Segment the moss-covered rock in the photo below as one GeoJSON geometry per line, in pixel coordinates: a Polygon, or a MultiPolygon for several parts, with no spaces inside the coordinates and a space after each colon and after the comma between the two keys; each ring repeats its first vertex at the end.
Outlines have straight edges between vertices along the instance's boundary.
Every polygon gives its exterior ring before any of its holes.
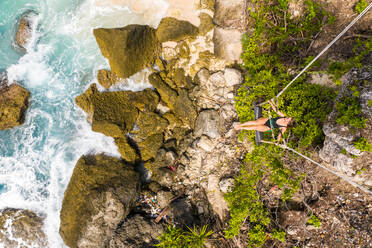
{"type": "Polygon", "coordinates": [[[159,74],[155,73],[152,73],[149,77],[149,81],[156,89],[160,95],[161,99],[167,104],[170,109],[173,109],[173,107],[176,101],[177,96],[178,96],[176,91],[174,90],[168,85],[163,81],[159,74]]]}
{"type": "Polygon", "coordinates": [[[204,35],[208,33],[209,31],[213,29],[215,25],[213,23],[213,18],[209,15],[205,13],[200,13],[199,17],[200,19],[199,31],[200,35],[204,35]]]}
{"type": "Polygon", "coordinates": [[[160,42],[173,41],[178,41],[197,36],[198,32],[198,28],[187,21],[178,20],[178,19],[171,17],[167,17],[162,19],[156,31],[156,34],[160,42]]]}
{"type": "Polygon", "coordinates": [[[102,28],[94,30],[94,35],[96,39],[103,56],[109,60],[110,66],[113,73],[122,78],[126,78],[140,71],[145,68],[153,65],[156,59],[160,54],[160,44],[156,36],[154,29],[146,25],[129,25],[123,28],[106,29],[102,28]]]}
{"type": "Polygon", "coordinates": [[[150,159],[155,157],[159,149],[163,144],[163,134],[161,133],[157,133],[148,137],[143,141],[138,143],[138,146],[140,151],[141,157],[143,161],[146,161],[150,159]]]}
{"type": "Polygon", "coordinates": [[[76,98],[76,104],[89,114],[88,116],[92,123],[92,130],[113,137],[120,137],[124,138],[127,133],[132,129],[140,111],[154,111],[159,101],[159,96],[153,90],[149,89],[139,92],[126,91],[110,92],[99,92],[97,89],[95,84],[92,84],[90,88],[83,94],[76,98]]]}
{"type": "Polygon", "coordinates": [[[43,231],[43,224],[44,218],[39,216],[33,212],[29,210],[13,209],[5,209],[0,211],[0,244],[4,245],[4,247],[48,247],[48,244],[46,236],[43,231]]]}
{"type": "Polygon", "coordinates": [[[124,160],[131,163],[134,163],[139,160],[139,157],[136,151],[128,141],[129,140],[125,137],[126,138],[117,138],[115,139],[115,143],[118,147],[118,150],[124,160]]]}
{"type": "Polygon", "coordinates": [[[123,221],[133,206],[139,194],[140,186],[140,177],[133,167],[127,165],[118,159],[102,155],[87,155],[81,157],[75,166],[74,171],[64,195],[60,217],[61,221],[60,228],[60,233],[66,245],[72,248],[79,247],[104,247],[105,242],[111,238],[119,223],[123,221]]]}
{"type": "Polygon", "coordinates": [[[136,122],[136,123],[139,128],[139,129],[136,133],[135,131],[137,137],[141,138],[145,138],[154,134],[158,133],[162,133],[168,125],[169,123],[168,121],[157,114],[153,112],[140,112],[140,113],[136,122]]]}
{"type": "Polygon", "coordinates": [[[21,86],[17,84],[12,84],[9,86],[3,86],[0,90],[0,130],[8,129],[19,125],[23,124],[25,119],[25,113],[29,105],[30,92],[21,86]]]}
{"type": "Polygon", "coordinates": [[[101,85],[107,89],[111,87],[113,85],[120,81],[120,78],[115,74],[110,71],[103,69],[101,70],[99,70],[97,74],[97,79],[100,85],[101,85]]]}
{"type": "Polygon", "coordinates": [[[208,9],[209,10],[214,11],[215,1],[216,0],[200,0],[200,8],[204,9],[208,9]]]}

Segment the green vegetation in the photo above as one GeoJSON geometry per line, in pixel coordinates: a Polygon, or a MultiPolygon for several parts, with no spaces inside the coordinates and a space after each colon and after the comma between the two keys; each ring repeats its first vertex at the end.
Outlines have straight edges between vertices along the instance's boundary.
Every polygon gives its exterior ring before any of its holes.
{"type": "Polygon", "coordinates": [[[372,107],[372,100],[368,100],[368,104],[367,102],[368,107],[372,107]]]}
{"type": "Polygon", "coordinates": [[[353,143],[355,147],[356,148],[360,150],[361,151],[367,151],[371,152],[372,151],[372,147],[370,143],[368,143],[368,141],[363,137],[360,138],[353,143]]]}
{"type": "Polygon", "coordinates": [[[344,155],[348,154],[347,153],[346,149],[344,148],[343,148],[340,153],[344,155]]]}
{"type": "Polygon", "coordinates": [[[213,231],[207,231],[207,225],[199,228],[195,227],[195,225],[192,229],[188,227],[188,231],[184,231],[182,228],[168,226],[168,228],[159,238],[160,243],[156,245],[157,247],[164,248],[204,248],[207,238],[213,234],[213,231]]]}
{"type": "Polygon", "coordinates": [[[351,69],[355,67],[360,68],[363,66],[363,61],[367,55],[371,53],[372,51],[372,40],[371,38],[366,41],[367,42],[362,42],[361,40],[357,40],[357,42],[353,49],[354,56],[350,58],[343,62],[338,62],[340,61],[330,63],[328,70],[329,73],[333,74],[335,81],[336,81],[340,79],[345,73],[351,70],[351,69]]]}
{"type": "Polygon", "coordinates": [[[257,190],[257,186],[260,180],[269,179],[273,186],[278,186],[278,190],[282,190],[281,199],[284,201],[290,198],[298,189],[301,181],[304,175],[296,176],[294,172],[284,166],[281,158],[284,154],[283,150],[275,146],[263,145],[255,148],[252,152],[247,154],[242,167],[240,176],[236,178],[235,184],[233,190],[225,195],[225,199],[229,202],[231,217],[229,224],[229,228],[225,232],[225,237],[230,238],[239,234],[241,225],[245,220],[249,221],[251,227],[248,233],[250,238],[250,247],[261,247],[268,238],[271,237],[282,241],[284,233],[277,231],[272,231],[270,236],[270,230],[274,224],[271,221],[269,212],[264,205],[257,190]]]}
{"type": "Polygon", "coordinates": [[[321,226],[321,222],[318,217],[313,214],[308,218],[307,223],[307,224],[312,225],[317,228],[319,228],[321,226]]]}
{"type": "Polygon", "coordinates": [[[364,128],[366,124],[366,120],[362,115],[362,108],[360,104],[359,97],[359,91],[352,91],[352,95],[351,96],[345,95],[340,98],[336,103],[337,116],[336,120],[337,124],[343,124],[348,125],[352,127],[359,128],[364,128]]]}
{"type": "Polygon", "coordinates": [[[355,10],[358,14],[362,13],[364,9],[368,6],[368,2],[365,0],[360,0],[355,6],[355,10]]]}

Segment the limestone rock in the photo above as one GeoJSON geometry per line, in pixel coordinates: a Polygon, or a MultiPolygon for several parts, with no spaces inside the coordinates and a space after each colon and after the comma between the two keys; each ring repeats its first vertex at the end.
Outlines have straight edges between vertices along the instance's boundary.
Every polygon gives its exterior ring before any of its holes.
{"type": "Polygon", "coordinates": [[[17,47],[25,51],[32,37],[32,32],[34,32],[35,26],[36,25],[34,25],[37,14],[31,11],[28,11],[22,16],[19,22],[17,31],[15,39],[15,44],[16,42],[17,47]]]}
{"type": "Polygon", "coordinates": [[[97,74],[97,79],[100,84],[101,85],[107,89],[111,87],[113,85],[120,81],[120,78],[115,74],[110,71],[103,69],[101,70],[99,70],[97,74]]]}
{"type": "Polygon", "coordinates": [[[121,248],[125,247],[128,248],[149,247],[153,247],[157,243],[157,239],[163,232],[165,228],[162,224],[157,224],[153,221],[144,218],[143,216],[137,214],[126,219],[121,226],[117,228],[114,235],[108,243],[107,248],[121,248]]]}
{"type": "Polygon", "coordinates": [[[137,119],[139,111],[145,111],[143,110],[151,111],[155,110],[160,98],[153,90],[149,89],[139,92],[124,91],[110,92],[99,92],[97,89],[95,84],[92,84],[90,88],[83,94],[76,98],[76,104],[88,113],[88,120],[92,121],[92,130],[113,137],[124,137],[128,131],[132,129],[134,124],[137,119]]]}
{"type": "Polygon", "coordinates": [[[138,159],[139,161],[139,157],[136,151],[130,144],[127,137],[123,138],[117,138],[115,139],[115,143],[118,147],[119,152],[124,160],[131,163],[135,163],[138,159]]]}
{"type": "Polygon", "coordinates": [[[87,155],[81,157],[75,166],[74,171],[64,195],[60,216],[61,222],[60,229],[60,233],[66,245],[72,248],[79,247],[103,247],[106,242],[110,240],[118,226],[122,222],[129,212],[134,204],[139,194],[140,186],[140,179],[139,174],[135,172],[134,168],[125,164],[121,160],[103,155],[87,155]]]}
{"type": "Polygon", "coordinates": [[[234,180],[235,182],[234,178],[223,178],[219,183],[220,189],[223,193],[227,193],[228,192],[232,190],[230,189],[232,189],[234,185],[234,180]]]}
{"type": "Polygon", "coordinates": [[[191,37],[195,37],[198,33],[198,28],[193,25],[187,21],[179,20],[175,18],[171,17],[167,17],[162,19],[156,31],[156,35],[158,39],[160,42],[173,41],[178,41],[186,39],[191,37]]]}
{"type": "Polygon", "coordinates": [[[163,134],[161,133],[157,133],[148,137],[143,141],[138,143],[138,145],[141,155],[142,160],[146,161],[150,159],[155,157],[159,149],[163,144],[163,134]]]}
{"type": "Polygon", "coordinates": [[[211,16],[205,13],[200,13],[199,17],[200,19],[199,31],[200,35],[205,35],[211,30],[214,28],[213,19],[211,16]]]}
{"type": "Polygon", "coordinates": [[[5,86],[0,89],[0,130],[4,130],[23,124],[25,119],[25,114],[27,109],[29,105],[30,92],[21,86],[17,84],[12,84],[9,86],[5,86]]]}
{"type": "Polygon", "coordinates": [[[211,152],[215,146],[215,145],[207,136],[203,135],[204,136],[201,136],[200,140],[199,140],[197,145],[202,149],[207,152],[211,152]]]}
{"type": "Polygon", "coordinates": [[[102,28],[94,30],[94,34],[100,49],[104,57],[106,57],[109,61],[112,72],[124,79],[154,64],[155,60],[160,54],[160,44],[156,37],[155,30],[149,26],[143,25],[129,25],[123,28],[107,29],[102,28]]]}
{"type": "Polygon", "coordinates": [[[213,139],[216,138],[220,138],[222,133],[222,125],[223,121],[216,110],[205,110],[200,113],[196,120],[195,126],[194,135],[198,137],[198,136],[205,135],[213,139]]]}
{"type": "Polygon", "coordinates": [[[207,9],[213,11],[214,11],[215,7],[214,8],[215,2],[215,0],[200,0],[200,8],[203,9],[207,9]]]}
{"type": "Polygon", "coordinates": [[[43,224],[44,218],[37,215],[33,212],[28,210],[14,209],[5,209],[0,211],[0,243],[5,247],[9,248],[26,247],[47,247],[48,245],[46,236],[43,231],[43,224]]]}
{"type": "Polygon", "coordinates": [[[214,30],[213,40],[214,44],[214,52],[218,57],[227,61],[232,62],[237,61],[238,63],[241,61],[240,57],[242,53],[242,45],[241,40],[244,32],[237,30],[232,30],[216,27],[214,30]]]}
{"type": "Polygon", "coordinates": [[[168,121],[157,114],[153,112],[140,112],[140,113],[136,122],[137,126],[139,127],[139,131],[135,132],[136,136],[140,138],[145,138],[154,134],[158,133],[162,133],[164,130],[168,125],[168,121]]]}
{"type": "Polygon", "coordinates": [[[239,71],[235,69],[231,68],[226,68],[224,72],[225,81],[227,86],[233,86],[241,84],[243,81],[242,73],[239,71]]]}
{"type": "Polygon", "coordinates": [[[248,8],[246,0],[216,0],[215,7],[215,12],[213,21],[219,26],[226,28],[232,28],[244,30],[247,24],[247,16],[248,8]]]}

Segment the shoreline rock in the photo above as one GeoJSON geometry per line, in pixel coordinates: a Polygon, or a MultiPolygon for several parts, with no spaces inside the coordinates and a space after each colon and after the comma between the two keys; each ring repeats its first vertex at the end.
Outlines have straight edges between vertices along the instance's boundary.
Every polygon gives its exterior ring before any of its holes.
{"type": "Polygon", "coordinates": [[[17,31],[15,37],[15,45],[20,49],[25,52],[27,50],[27,46],[28,46],[36,27],[35,24],[35,18],[37,17],[37,13],[33,11],[26,11],[28,12],[24,13],[19,21],[17,31]]]}

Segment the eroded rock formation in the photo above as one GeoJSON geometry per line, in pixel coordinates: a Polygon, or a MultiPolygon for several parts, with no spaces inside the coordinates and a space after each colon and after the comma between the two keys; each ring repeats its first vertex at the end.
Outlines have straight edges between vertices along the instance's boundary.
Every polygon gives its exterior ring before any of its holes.
{"type": "Polygon", "coordinates": [[[107,242],[111,239],[119,223],[127,216],[134,204],[140,192],[140,179],[139,175],[132,166],[125,163],[121,160],[103,155],[85,155],[79,159],[76,165],[72,176],[65,192],[60,216],[61,220],[60,233],[65,243],[71,248],[80,247],[104,247],[107,242]]]}

